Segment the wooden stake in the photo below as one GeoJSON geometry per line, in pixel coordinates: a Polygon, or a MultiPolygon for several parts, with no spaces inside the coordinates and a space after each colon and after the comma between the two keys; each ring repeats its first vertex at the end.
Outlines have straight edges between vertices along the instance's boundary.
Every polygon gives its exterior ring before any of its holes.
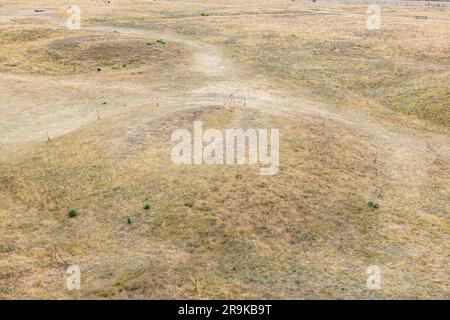
{"type": "Polygon", "coordinates": [[[51,253],[51,258],[52,262],[53,260],[58,264],[63,264],[67,265],[67,262],[63,259],[58,250],[56,246],[55,245],[51,253]]]}
{"type": "Polygon", "coordinates": [[[379,191],[377,196],[379,200],[382,196],[382,189],[383,191],[381,176],[379,166],[378,159],[378,155],[376,150],[375,155],[375,161],[377,173],[378,180],[379,186],[379,191]]]}

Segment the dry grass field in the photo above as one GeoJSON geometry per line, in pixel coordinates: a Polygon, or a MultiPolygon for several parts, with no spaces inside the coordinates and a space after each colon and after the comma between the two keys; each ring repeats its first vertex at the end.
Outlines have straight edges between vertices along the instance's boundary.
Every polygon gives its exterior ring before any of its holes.
{"type": "Polygon", "coordinates": [[[183,298],[222,299],[450,299],[450,7],[381,5],[381,30],[367,30],[367,5],[283,0],[104,1],[76,0],[81,10],[81,30],[70,30],[65,26],[67,3],[55,0],[1,1],[0,12],[0,299],[178,299],[183,298]],[[280,166],[278,174],[264,177],[254,165],[175,165],[171,160],[171,133],[178,128],[192,129],[195,120],[202,120],[205,128],[278,128],[280,132],[280,166]],[[67,290],[67,266],[77,264],[81,270],[81,290],[67,290]],[[383,275],[379,291],[366,288],[368,266],[378,265],[383,275]],[[230,94],[246,97],[246,103],[224,106],[230,94]],[[63,261],[51,257],[55,246],[63,261]],[[369,201],[377,201],[379,208],[370,208],[369,201]],[[79,214],[69,218],[71,207],[79,214]]]}

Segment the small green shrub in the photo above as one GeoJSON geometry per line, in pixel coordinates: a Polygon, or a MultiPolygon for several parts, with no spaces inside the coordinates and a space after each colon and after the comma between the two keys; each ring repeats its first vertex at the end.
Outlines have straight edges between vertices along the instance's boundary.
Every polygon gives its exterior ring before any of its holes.
{"type": "Polygon", "coordinates": [[[207,13],[201,13],[201,16],[209,16],[209,14],[207,13]]]}
{"type": "Polygon", "coordinates": [[[374,209],[378,209],[380,206],[378,202],[376,201],[369,201],[368,204],[370,208],[374,209]]]}
{"type": "Polygon", "coordinates": [[[167,43],[162,39],[158,39],[156,42],[160,44],[164,45],[167,43]]]}
{"type": "Polygon", "coordinates": [[[70,210],[69,208],[68,214],[70,218],[76,217],[78,214],[77,210],[72,208],[70,210]]]}
{"type": "Polygon", "coordinates": [[[145,204],[144,202],[144,210],[150,210],[152,206],[150,203],[146,202],[145,204]]]}
{"type": "Polygon", "coordinates": [[[127,219],[127,222],[130,226],[132,224],[132,220],[129,216],[127,219]]]}

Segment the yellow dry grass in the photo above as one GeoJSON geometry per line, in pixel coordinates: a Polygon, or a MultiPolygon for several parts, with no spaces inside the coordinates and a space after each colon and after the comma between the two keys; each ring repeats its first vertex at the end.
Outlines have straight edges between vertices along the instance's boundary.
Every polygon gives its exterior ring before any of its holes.
{"type": "Polygon", "coordinates": [[[450,55],[448,8],[403,7],[381,6],[382,28],[374,31],[366,30],[367,5],[343,5],[301,2],[290,4],[263,6],[198,8],[186,17],[164,17],[162,13],[145,19],[139,16],[106,19],[114,24],[161,30],[170,30],[214,44],[256,78],[272,79],[290,91],[299,91],[304,95],[345,109],[362,110],[375,110],[379,113],[381,122],[385,118],[417,125],[426,128],[436,125],[438,130],[447,130],[450,123],[449,103],[450,99],[450,55]],[[427,20],[417,20],[415,16],[428,16],[427,20]],[[206,10],[210,14],[204,18],[199,14],[206,10]]]}
{"type": "MultiPolygon", "coordinates": [[[[365,6],[356,5],[320,4],[286,1],[202,1],[210,6],[164,1],[114,1],[110,4],[79,1],[86,27],[75,34],[51,22],[21,17],[0,24],[0,71],[4,80],[0,96],[1,107],[0,184],[0,298],[30,298],[98,299],[142,298],[323,298],[339,299],[362,298],[449,298],[450,204],[448,41],[448,11],[435,8],[383,7],[383,29],[374,33],[365,30],[365,6]],[[170,134],[177,128],[192,128],[194,120],[203,120],[205,128],[280,128],[280,172],[273,176],[260,176],[258,165],[202,166],[174,165],[170,158],[170,134]],[[222,97],[234,88],[229,82],[252,88],[261,99],[248,99],[248,105],[224,109],[222,97]],[[55,245],[68,264],[79,264],[82,274],[81,290],[68,291],[65,285],[67,266],[55,262],[50,256],[55,245]],[[382,290],[368,290],[366,268],[377,264],[382,270],[382,290]],[[379,177],[384,188],[379,209],[373,210],[366,205],[379,193],[379,177]],[[231,66],[233,70],[215,73],[200,58],[209,58],[213,66],[231,66]],[[167,45],[146,45],[155,39],[167,37],[167,45]],[[151,30],[150,34],[126,33],[127,29],[151,30]],[[427,22],[412,18],[418,14],[429,15],[427,22]],[[69,219],[68,209],[75,208],[79,215],[69,219]],[[46,141],[45,130],[50,127],[51,141],[46,141]],[[347,12],[318,14],[317,10],[347,12]],[[152,208],[145,211],[143,203],[150,203],[152,208]],[[96,120],[96,110],[100,110],[101,120],[96,120]]],[[[62,18],[65,10],[58,1],[33,1],[33,5],[62,18]]],[[[28,1],[2,3],[0,9],[11,10],[30,8],[28,1]]]]}

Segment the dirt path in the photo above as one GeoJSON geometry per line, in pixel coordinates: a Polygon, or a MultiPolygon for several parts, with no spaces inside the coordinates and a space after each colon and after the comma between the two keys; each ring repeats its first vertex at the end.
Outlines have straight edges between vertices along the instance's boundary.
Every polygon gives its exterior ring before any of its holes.
{"type": "MultiPolygon", "coordinates": [[[[189,48],[195,58],[193,70],[202,74],[210,79],[207,86],[188,92],[159,95],[167,104],[175,106],[180,105],[199,106],[216,105],[224,102],[230,94],[246,97],[248,107],[292,119],[309,117],[313,121],[321,122],[325,119],[351,129],[358,135],[372,144],[378,149],[385,172],[389,172],[390,178],[398,181],[409,181],[416,186],[421,186],[428,178],[427,173],[430,157],[450,161],[450,141],[447,135],[421,132],[416,130],[388,127],[376,122],[363,113],[346,113],[284,92],[268,89],[271,83],[247,78],[243,72],[213,46],[169,34],[153,34],[145,30],[98,25],[84,25],[83,29],[106,33],[114,32],[126,36],[137,36],[145,38],[157,36],[180,43],[189,48]]],[[[78,108],[67,107],[48,113],[50,104],[46,98],[41,101],[37,99],[32,110],[24,106],[22,116],[25,120],[9,123],[0,122],[0,126],[10,133],[2,142],[15,142],[37,138],[36,133],[43,132],[45,128],[51,128],[53,133],[60,134],[73,130],[83,124],[94,120],[91,109],[86,110],[86,101],[81,103],[78,108]]],[[[78,94],[93,87],[106,92],[121,90],[128,98],[137,88],[132,84],[115,87],[110,84],[90,83],[76,77],[54,77],[19,75],[1,75],[6,84],[25,89],[31,82],[39,93],[51,88],[56,92],[65,86],[78,89],[78,94]]],[[[158,93],[148,92],[138,99],[127,103],[133,106],[152,102],[158,93]]],[[[40,16],[58,25],[63,24],[63,20],[49,11],[40,16]]],[[[20,105],[20,101],[30,104],[30,93],[28,89],[16,102],[20,105]]],[[[37,16],[30,10],[18,10],[17,15],[22,17],[27,15],[37,16]]],[[[3,92],[0,96],[0,101],[12,101],[8,93],[3,92]]],[[[68,98],[65,103],[73,103],[75,99],[68,98]]],[[[9,110],[14,113],[18,110],[9,110]]]]}
{"type": "MultiPolygon", "coordinates": [[[[119,34],[125,37],[162,38],[185,45],[195,58],[192,70],[208,79],[206,86],[193,88],[189,91],[157,92],[133,81],[116,83],[112,80],[97,79],[84,76],[48,76],[3,74],[0,86],[0,129],[0,143],[12,144],[45,139],[45,131],[49,131],[52,136],[60,135],[75,130],[83,125],[96,120],[95,110],[92,109],[93,100],[103,95],[115,101],[117,107],[110,110],[106,117],[130,112],[133,108],[153,104],[155,96],[172,110],[223,104],[230,94],[246,97],[246,107],[293,120],[306,119],[320,128],[325,120],[324,130],[339,132],[339,128],[344,128],[372,146],[377,155],[383,188],[382,208],[387,208],[382,215],[373,218],[382,221],[374,232],[379,232],[388,244],[398,240],[411,257],[426,256],[433,250],[433,266],[445,274],[448,261],[449,243],[445,241],[447,234],[440,235],[444,241],[432,234],[419,238],[424,243],[418,243],[414,236],[416,232],[426,233],[431,228],[413,230],[411,221],[419,220],[422,215],[432,215],[434,220],[448,221],[448,217],[437,214],[433,211],[433,194],[437,188],[443,188],[450,183],[444,174],[436,182],[437,175],[430,172],[435,169],[433,162],[437,160],[450,164],[450,139],[447,135],[405,128],[392,124],[382,124],[363,112],[345,112],[323,104],[316,103],[290,92],[274,89],[274,85],[268,81],[252,79],[214,46],[173,34],[154,34],[145,30],[101,25],[83,25],[84,29],[98,32],[119,34]]],[[[385,263],[396,273],[419,267],[407,259],[385,263]]],[[[40,16],[62,26],[64,21],[49,11],[40,16]]],[[[31,11],[20,10],[18,16],[36,15],[31,11]]],[[[431,278],[437,273],[428,272],[431,278]]]]}

